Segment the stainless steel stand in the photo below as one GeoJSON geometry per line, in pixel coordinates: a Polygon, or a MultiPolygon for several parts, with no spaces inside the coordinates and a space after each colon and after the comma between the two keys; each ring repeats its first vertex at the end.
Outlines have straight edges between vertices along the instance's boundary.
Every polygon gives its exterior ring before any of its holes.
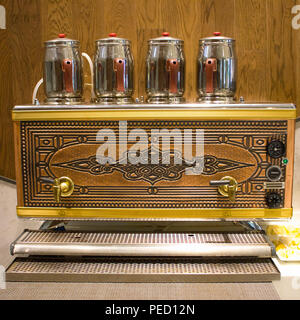
{"type": "Polygon", "coordinates": [[[270,244],[262,230],[256,224],[221,222],[159,222],[152,223],[130,222],[120,221],[116,226],[116,222],[74,221],[65,222],[61,221],[48,221],[42,225],[41,230],[26,230],[11,244],[11,253],[17,257],[7,270],[6,276],[8,281],[54,281],[77,282],[255,282],[270,281],[280,278],[280,273],[270,258],[274,255],[274,247],[270,244]]]}

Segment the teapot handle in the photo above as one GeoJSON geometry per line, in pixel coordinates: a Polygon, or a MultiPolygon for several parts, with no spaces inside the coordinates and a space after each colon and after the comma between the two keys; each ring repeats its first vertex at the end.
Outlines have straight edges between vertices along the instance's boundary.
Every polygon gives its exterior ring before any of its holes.
{"type": "Polygon", "coordinates": [[[179,68],[180,62],[176,59],[168,59],[167,62],[167,70],[169,73],[169,91],[172,93],[178,93],[178,89],[177,84],[179,68]]]}
{"type": "Polygon", "coordinates": [[[64,59],[62,62],[62,68],[64,81],[65,87],[66,92],[70,93],[74,92],[73,81],[73,61],[70,59],[64,59]]]}
{"type": "Polygon", "coordinates": [[[36,97],[37,95],[38,90],[41,85],[43,82],[43,78],[41,78],[37,83],[34,88],[32,98],[32,104],[36,105],[40,104],[39,103],[36,97]]]}
{"type": "Polygon", "coordinates": [[[217,70],[217,60],[214,58],[208,58],[205,63],[206,82],[206,93],[213,93],[214,89],[214,72],[218,71],[217,70]]]}
{"type": "Polygon", "coordinates": [[[119,92],[123,92],[125,91],[124,84],[125,65],[125,60],[121,58],[115,58],[114,61],[114,65],[113,67],[116,74],[117,90],[119,92]]]}
{"type": "Polygon", "coordinates": [[[83,52],[82,51],[82,56],[87,59],[90,68],[91,80],[91,95],[92,101],[94,101],[96,97],[95,94],[94,89],[94,85],[93,80],[94,82],[93,64],[91,59],[89,55],[87,53],[83,52]]]}

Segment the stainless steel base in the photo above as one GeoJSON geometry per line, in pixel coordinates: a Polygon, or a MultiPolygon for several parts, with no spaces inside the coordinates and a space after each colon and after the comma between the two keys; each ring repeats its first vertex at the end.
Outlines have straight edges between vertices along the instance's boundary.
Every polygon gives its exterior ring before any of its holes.
{"type": "Polygon", "coordinates": [[[134,103],[134,101],[132,97],[102,97],[100,98],[95,98],[93,102],[96,104],[108,104],[106,105],[115,104],[130,104],[134,103]]]}
{"type": "Polygon", "coordinates": [[[71,105],[82,104],[84,103],[84,99],[82,98],[67,98],[69,97],[62,98],[56,97],[54,98],[49,98],[45,99],[45,104],[50,105],[71,105]]]}
{"type": "Polygon", "coordinates": [[[45,231],[25,230],[21,236],[11,245],[11,254],[41,255],[72,256],[110,256],[143,257],[158,257],[156,256],[174,257],[272,257],[273,253],[273,248],[266,239],[263,233],[255,232],[229,232],[163,233],[136,232],[132,233],[108,232],[45,231]]]}
{"type": "Polygon", "coordinates": [[[147,102],[150,104],[181,104],[185,102],[185,98],[181,97],[170,97],[158,96],[148,97],[147,102]]]}
{"type": "Polygon", "coordinates": [[[197,101],[201,103],[211,103],[216,104],[221,103],[226,103],[231,104],[229,103],[234,103],[236,102],[234,97],[230,97],[216,96],[201,96],[203,97],[199,97],[197,101]]]}
{"type": "Polygon", "coordinates": [[[162,282],[266,282],[280,279],[280,273],[274,264],[271,259],[231,259],[205,260],[197,258],[193,259],[159,258],[151,259],[139,258],[88,258],[75,260],[59,258],[50,258],[36,257],[34,258],[17,258],[8,268],[6,272],[6,280],[10,282],[14,281],[57,282],[162,282]]]}

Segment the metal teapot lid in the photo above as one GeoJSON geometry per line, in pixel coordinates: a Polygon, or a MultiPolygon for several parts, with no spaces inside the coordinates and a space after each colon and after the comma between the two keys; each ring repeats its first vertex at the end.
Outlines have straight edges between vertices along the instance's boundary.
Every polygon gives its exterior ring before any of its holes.
{"type": "Polygon", "coordinates": [[[100,45],[107,44],[115,44],[130,45],[131,43],[131,41],[127,39],[117,37],[117,34],[115,33],[111,33],[110,32],[109,37],[96,40],[96,44],[102,44],[100,45]]]}
{"type": "Polygon", "coordinates": [[[148,40],[148,43],[151,44],[163,44],[161,43],[168,44],[183,44],[184,41],[183,40],[171,37],[170,36],[169,32],[163,32],[162,35],[162,37],[155,38],[148,40]]]}
{"type": "Polygon", "coordinates": [[[77,40],[75,40],[67,38],[65,34],[58,34],[58,38],[56,38],[52,40],[45,41],[44,43],[46,47],[50,47],[59,45],[60,46],[73,46],[71,47],[79,46],[80,42],[77,40]]]}
{"type": "Polygon", "coordinates": [[[214,36],[210,37],[206,37],[199,40],[201,42],[234,42],[235,40],[235,39],[227,37],[221,36],[221,33],[219,32],[214,32],[214,36]]]}

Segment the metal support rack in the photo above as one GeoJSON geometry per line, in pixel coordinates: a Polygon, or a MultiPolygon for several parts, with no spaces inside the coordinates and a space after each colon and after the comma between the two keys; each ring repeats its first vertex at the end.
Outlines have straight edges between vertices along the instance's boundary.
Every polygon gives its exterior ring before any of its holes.
{"type": "Polygon", "coordinates": [[[245,231],[218,231],[176,232],[172,231],[164,232],[116,232],[94,231],[68,230],[61,228],[44,230],[45,226],[40,230],[26,230],[11,244],[11,254],[17,257],[8,268],[6,273],[7,281],[38,281],[87,282],[262,282],[280,279],[280,274],[271,258],[274,254],[274,249],[261,230],[245,231]]]}

